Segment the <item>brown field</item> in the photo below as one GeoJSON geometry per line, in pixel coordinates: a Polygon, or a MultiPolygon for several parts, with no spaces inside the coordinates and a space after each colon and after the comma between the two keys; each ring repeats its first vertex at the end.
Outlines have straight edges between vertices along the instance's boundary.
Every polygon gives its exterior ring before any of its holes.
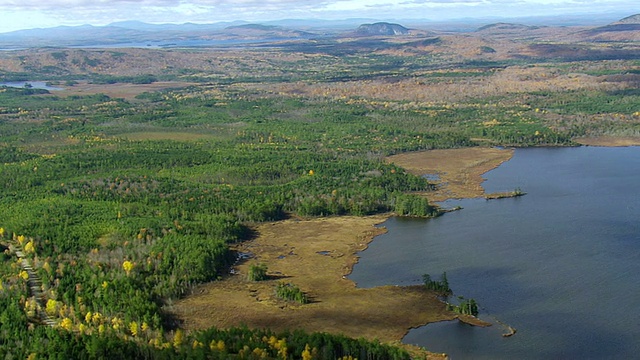
{"type": "MultiPolygon", "coordinates": [[[[225,276],[223,280],[212,282],[198,286],[192,295],[175,303],[170,309],[183,323],[183,327],[190,330],[214,326],[222,328],[244,325],[254,328],[269,328],[274,330],[297,329],[337,333],[398,344],[409,329],[433,322],[456,319],[456,314],[449,312],[434,294],[419,286],[402,287],[388,286],[366,289],[358,288],[347,277],[358,258],[357,253],[365,249],[375,236],[386,230],[374,227],[386,219],[387,215],[367,217],[338,217],[303,220],[296,219],[257,225],[258,236],[253,240],[236,245],[235,250],[252,254],[252,258],[235,266],[235,275],[225,276]],[[311,303],[302,305],[277,299],[275,295],[275,285],[281,281],[295,284],[310,297],[311,303]],[[249,266],[258,263],[266,263],[271,280],[260,282],[247,281],[246,276],[249,266]]],[[[442,201],[445,197],[482,196],[482,174],[510,158],[512,151],[487,148],[439,150],[393,156],[389,160],[416,173],[438,173],[447,184],[443,184],[435,197],[442,201]]],[[[467,319],[472,323],[483,326],[488,324],[467,319]]],[[[428,354],[432,358],[443,357],[439,354],[428,354]]]]}
{"type": "Polygon", "coordinates": [[[138,95],[147,92],[157,91],[170,88],[179,88],[194,85],[194,83],[184,82],[156,82],[149,84],[131,84],[127,83],[107,84],[92,84],[83,82],[69,87],[63,86],[64,90],[56,91],[53,93],[56,95],[68,96],[75,95],[83,95],[104,94],[113,98],[123,98],[129,100],[133,99],[138,95]]]}
{"type": "Polygon", "coordinates": [[[339,333],[358,338],[378,339],[384,342],[399,342],[410,328],[420,326],[431,322],[455,319],[455,314],[448,312],[435,295],[421,286],[404,287],[388,286],[369,289],[356,288],[353,282],[345,278],[357,260],[356,253],[365,249],[374,236],[385,231],[373,226],[385,220],[385,216],[368,217],[343,217],[325,218],[301,221],[291,220],[259,225],[257,229],[259,236],[254,240],[238,245],[236,250],[253,253],[253,258],[235,267],[237,274],[229,276],[223,280],[202,285],[196,289],[195,294],[177,302],[174,306],[174,313],[184,320],[183,326],[187,329],[203,329],[213,326],[224,328],[244,324],[253,328],[269,328],[277,331],[300,328],[310,331],[339,333]],[[281,300],[275,297],[274,288],[279,281],[295,284],[310,296],[311,303],[303,305],[281,300]],[[273,280],[252,282],[246,280],[247,268],[254,263],[266,263],[273,280]]]}
{"type": "Polygon", "coordinates": [[[437,192],[427,194],[429,200],[436,202],[454,198],[470,198],[486,196],[481,184],[484,180],[481,175],[498,166],[502,163],[510,159],[514,151],[510,149],[486,148],[462,148],[460,149],[434,150],[401,154],[388,157],[388,161],[404,168],[411,173],[418,175],[431,174],[439,176],[437,192]]]}
{"type": "Polygon", "coordinates": [[[121,137],[130,140],[138,141],[149,140],[153,141],[160,140],[188,141],[195,141],[214,137],[214,135],[188,132],[172,132],[150,131],[145,132],[137,132],[118,134],[114,135],[114,137],[121,137]]]}
{"type": "Polygon", "coordinates": [[[601,137],[581,138],[575,139],[573,140],[583,145],[594,146],[612,147],[627,146],[640,146],[640,137],[615,137],[599,136],[601,137]]]}

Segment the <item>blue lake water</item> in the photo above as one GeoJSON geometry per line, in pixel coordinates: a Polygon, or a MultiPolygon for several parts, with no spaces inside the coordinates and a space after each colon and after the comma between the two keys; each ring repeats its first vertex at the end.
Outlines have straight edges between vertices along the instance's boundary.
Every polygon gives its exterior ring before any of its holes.
{"type": "Polygon", "coordinates": [[[454,294],[476,299],[481,309],[480,317],[496,324],[488,328],[476,328],[453,321],[433,324],[409,331],[403,342],[424,346],[433,352],[446,352],[454,359],[616,359],[638,358],[640,352],[640,194],[640,147],[615,148],[580,147],[516,149],[513,159],[486,174],[484,186],[487,192],[506,191],[519,187],[528,194],[522,197],[496,200],[472,199],[450,202],[446,206],[460,205],[464,209],[429,220],[393,218],[385,222],[388,233],[377,237],[363,253],[350,278],[363,288],[387,284],[406,285],[421,283],[421,275],[427,273],[436,278],[445,271],[454,294]],[[500,335],[507,331],[497,321],[518,329],[513,337],[505,338],[500,335]]]}
{"type": "Polygon", "coordinates": [[[47,83],[42,81],[19,81],[17,82],[0,82],[0,86],[4,86],[18,88],[24,88],[26,84],[30,84],[32,88],[50,90],[62,90],[62,88],[47,85],[47,83]]]}

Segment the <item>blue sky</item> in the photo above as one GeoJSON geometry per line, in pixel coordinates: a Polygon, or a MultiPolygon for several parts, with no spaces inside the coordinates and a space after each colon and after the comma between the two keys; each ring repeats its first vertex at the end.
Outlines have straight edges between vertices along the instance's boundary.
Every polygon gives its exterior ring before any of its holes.
{"type": "Polygon", "coordinates": [[[21,29],[54,27],[60,25],[105,25],[116,21],[137,20],[152,23],[182,23],[186,22],[209,23],[224,21],[242,20],[258,22],[262,20],[297,19],[315,18],[324,19],[369,18],[383,20],[418,19],[439,20],[456,19],[468,17],[514,17],[544,15],[618,13],[632,15],[640,12],[640,6],[637,0],[0,0],[0,33],[21,29]]]}

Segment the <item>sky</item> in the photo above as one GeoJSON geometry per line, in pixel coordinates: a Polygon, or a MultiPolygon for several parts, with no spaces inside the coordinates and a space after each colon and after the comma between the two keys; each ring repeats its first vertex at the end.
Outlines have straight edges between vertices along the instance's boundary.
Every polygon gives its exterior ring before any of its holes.
{"type": "Polygon", "coordinates": [[[616,13],[631,15],[640,13],[639,0],[0,0],[0,32],[7,32],[21,29],[54,27],[62,25],[73,26],[88,24],[98,26],[120,21],[135,20],[151,23],[212,23],[224,21],[244,20],[254,22],[287,19],[328,19],[368,18],[387,21],[405,19],[423,19],[435,21],[467,18],[542,16],[591,13],[595,14],[616,13]]]}

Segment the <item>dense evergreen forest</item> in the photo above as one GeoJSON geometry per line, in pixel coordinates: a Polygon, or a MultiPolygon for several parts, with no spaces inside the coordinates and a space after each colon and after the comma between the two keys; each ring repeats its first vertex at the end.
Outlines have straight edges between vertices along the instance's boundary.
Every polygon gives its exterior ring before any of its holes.
{"type": "MultiPolygon", "coordinates": [[[[212,74],[185,70],[162,80],[192,81],[193,85],[148,92],[130,98],[104,95],[68,95],[30,88],[0,87],[0,235],[3,247],[21,251],[22,260],[5,250],[0,265],[0,356],[7,358],[203,358],[404,359],[410,356],[402,349],[362,339],[355,340],[332,334],[280,333],[242,328],[184,333],[163,308],[168,301],[188,294],[195,284],[219,279],[237,258],[228,245],[252,238],[252,224],[295,216],[306,217],[392,213],[409,216],[437,216],[438,210],[424,197],[434,186],[427,181],[383,160],[385,156],[408,151],[488,145],[515,146],[575,145],[574,137],[602,135],[639,135],[640,95],[633,86],[640,64],[636,61],[544,63],[531,68],[515,63],[462,64],[459,70],[432,70],[433,61],[403,57],[400,71],[389,68],[394,56],[347,55],[332,73],[340,78],[326,78],[327,56],[309,57],[275,77],[260,66],[262,60],[270,67],[282,59],[253,50],[244,66],[256,66],[252,76],[234,77],[232,73],[212,74]],[[526,76],[553,76],[557,83],[583,77],[589,86],[527,87],[496,92],[493,83],[514,71],[526,76]],[[430,100],[411,88],[423,84],[426,91],[450,91],[451,99],[430,100]],[[469,96],[458,97],[452,86],[469,87],[469,96]],[[58,324],[54,327],[40,326],[46,318],[58,324]],[[352,72],[358,61],[368,64],[352,72]]],[[[73,88],[77,82],[145,84],[157,81],[157,75],[121,76],[88,72],[74,75],[52,75],[47,79],[73,88]]],[[[2,71],[0,80],[23,78],[26,74],[2,71]]]]}

